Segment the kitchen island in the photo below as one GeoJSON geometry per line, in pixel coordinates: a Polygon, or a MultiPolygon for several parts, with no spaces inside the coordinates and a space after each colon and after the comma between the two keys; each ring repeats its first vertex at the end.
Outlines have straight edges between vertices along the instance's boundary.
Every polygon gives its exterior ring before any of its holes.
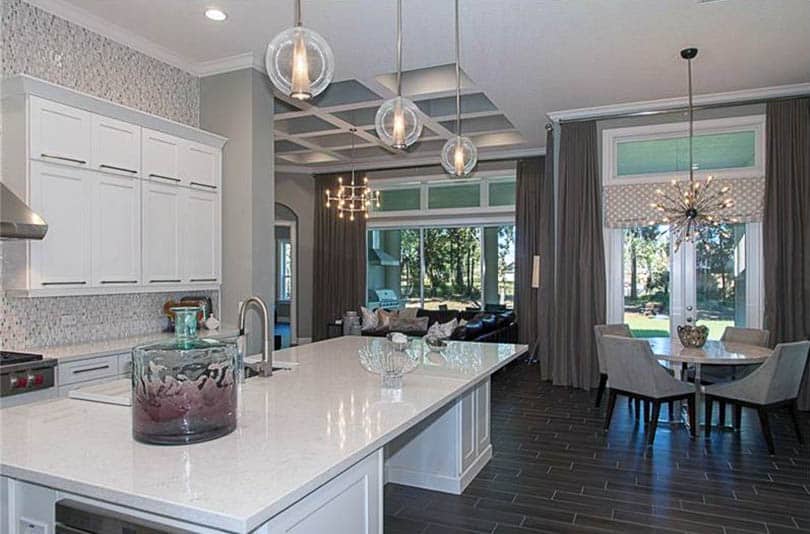
{"type": "Polygon", "coordinates": [[[0,464],[3,532],[53,532],[55,502],[66,498],[191,532],[277,532],[353,534],[382,532],[382,489],[386,480],[459,494],[492,457],[489,431],[490,375],[528,350],[524,345],[451,342],[443,354],[423,352],[421,366],[405,377],[402,390],[382,390],[379,377],[366,372],[358,363],[357,352],[362,345],[383,342],[376,338],[344,337],[274,352],[275,359],[298,363],[290,370],[251,379],[241,386],[238,430],[214,441],[187,446],[163,447],[136,443],[131,436],[130,407],[67,399],[0,410],[0,464]]]}

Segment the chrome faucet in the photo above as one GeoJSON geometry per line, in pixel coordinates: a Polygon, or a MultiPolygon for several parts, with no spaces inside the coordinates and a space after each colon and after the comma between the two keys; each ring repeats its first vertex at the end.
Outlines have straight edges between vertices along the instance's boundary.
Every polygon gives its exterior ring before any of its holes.
{"type": "MultiPolygon", "coordinates": [[[[252,296],[241,302],[238,321],[239,331],[239,335],[243,342],[244,353],[248,351],[245,327],[247,310],[251,304],[255,304],[262,321],[262,361],[249,366],[261,376],[272,376],[272,354],[269,343],[269,315],[267,306],[263,300],[257,296],[252,296]]],[[[245,364],[246,368],[249,365],[245,364]]]]}

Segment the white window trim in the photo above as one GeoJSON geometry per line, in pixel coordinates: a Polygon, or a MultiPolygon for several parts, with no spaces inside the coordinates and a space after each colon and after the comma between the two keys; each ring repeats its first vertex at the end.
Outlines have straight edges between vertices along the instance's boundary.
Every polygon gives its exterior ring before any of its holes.
{"type": "MultiPolygon", "coordinates": [[[[612,185],[633,184],[670,181],[674,179],[685,180],[688,176],[687,172],[644,174],[620,177],[617,172],[617,151],[619,142],[665,139],[681,137],[688,135],[688,122],[676,122],[651,125],[606,129],[602,133],[602,176],[604,185],[612,185]]],[[[738,132],[743,131],[755,131],[755,163],[752,167],[728,169],[696,170],[694,175],[698,178],[704,178],[710,175],[719,178],[729,177],[740,178],[765,176],[765,114],[695,121],[694,126],[695,135],[738,132]]]]}

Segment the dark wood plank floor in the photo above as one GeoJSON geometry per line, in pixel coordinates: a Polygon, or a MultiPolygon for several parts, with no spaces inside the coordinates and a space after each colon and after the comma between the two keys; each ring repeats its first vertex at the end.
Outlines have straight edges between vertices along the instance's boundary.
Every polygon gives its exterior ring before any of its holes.
{"type": "MultiPolygon", "coordinates": [[[[385,489],[385,533],[440,534],[479,532],[505,534],[614,532],[643,533],[687,532],[729,534],[749,532],[775,534],[810,532],[810,446],[800,446],[790,428],[787,413],[773,415],[777,454],[769,457],[754,413],[744,411],[742,432],[714,431],[710,439],[690,440],[684,427],[660,426],[654,447],[644,447],[644,424],[638,424],[622,398],[617,407],[610,433],[602,432],[603,410],[593,408],[594,393],[551,386],[538,380],[537,368],[518,361],[493,377],[492,429],[494,458],[460,497],[390,484],[385,489]]],[[[801,414],[806,444],[810,439],[810,415],[801,414]]]]}

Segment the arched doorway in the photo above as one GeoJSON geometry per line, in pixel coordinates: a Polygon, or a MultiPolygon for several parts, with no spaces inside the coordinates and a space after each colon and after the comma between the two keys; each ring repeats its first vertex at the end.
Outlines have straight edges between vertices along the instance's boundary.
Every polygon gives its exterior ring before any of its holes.
{"type": "Polygon", "coordinates": [[[274,232],[276,259],[276,266],[275,334],[281,336],[281,349],[297,344],[297,322],[298,317],[297,294],[297,233],[298,217],[292,209],[282,203],[275,203],[275,227],[274,232]]]}

